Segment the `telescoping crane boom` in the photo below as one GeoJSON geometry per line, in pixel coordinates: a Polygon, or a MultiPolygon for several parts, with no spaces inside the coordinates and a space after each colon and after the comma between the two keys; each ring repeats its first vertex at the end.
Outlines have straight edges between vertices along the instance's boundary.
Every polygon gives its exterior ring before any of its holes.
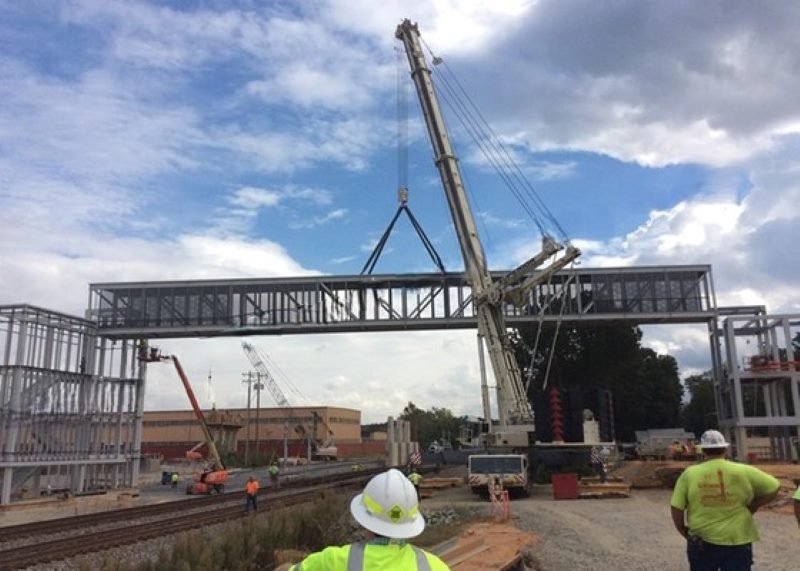
{"type": "Polygon", "coordinates": [[[418,26],[406,18],[397,28],[395,36],[403,43],[434,154],[434,161],[439,172],[464,260],[466,279],[470,286],[477,313],[479,333],[486,343],[497,387],[497,399],[499,428],[491,433],[490,445],[512,447],[526,447],[531,444],[530,437],[534,432],[533,413],[523,385],[520,372],[508,338],[503,310],[503,301],[520,302],[529,291],[580,256],[580,250],[570,245],[564,246],[547,236],[543,236],[542,251],[500,280],[493,282],[487,264],[475,222],[469,206],[457,159],[454,154],[421,44],[418,26]],[[561,250],[564,254],[542,270],[532,273],[561,250]]]}

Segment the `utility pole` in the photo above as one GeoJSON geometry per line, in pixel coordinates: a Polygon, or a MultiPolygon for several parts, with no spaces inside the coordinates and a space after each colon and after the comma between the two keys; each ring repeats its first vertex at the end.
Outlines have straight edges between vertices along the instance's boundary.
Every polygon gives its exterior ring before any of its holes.
{"type": "Polygon", "coordinates": [[[245,456],[245,466],[249,466],[250,436],[251,438],[251,425],[250,418],[252,385],[253,381],[252,376],[252,372],[248,371],[247,373],[242,373],[244,380],[242,382],[247,385],[247,413],[246,420],[247,424],[246,429],[245,456]]]}
{"type": "Polygon", "coordinates": [[[259,425],[260,407],[260,395],[261,391],[266,387],[261,381],[261,373],[257,371],[256,376],[256,383],[254,387],[256,394],[256,426],[255,430],[256,450],[256,457],[257,459],[260,452],[259,425]]]}

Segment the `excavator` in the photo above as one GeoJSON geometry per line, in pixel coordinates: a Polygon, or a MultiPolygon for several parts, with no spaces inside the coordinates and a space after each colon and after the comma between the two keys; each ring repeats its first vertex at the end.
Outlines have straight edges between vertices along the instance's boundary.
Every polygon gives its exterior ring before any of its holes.
{"type": "Polygon", "coordinates": [[[176,371],[182,382],[196,417],[201,427],[205,440],[186,453],[187,458],[191,460],[198,460],[203,458],[197,451],[202,444],[207,445],[209,461],[205,469],[194,474],[193,482],[187,485],[186,493],[190,495],[200,494],[223,493],[229,474],[220,456],[204,415],[197,401],[190,383],[177,356],[173,355],[162,355],[160,351],[154,347],[149,348],[144,344],[139,347],[139,360],[143,362],[153,362],[172,361],[176,371]]]}

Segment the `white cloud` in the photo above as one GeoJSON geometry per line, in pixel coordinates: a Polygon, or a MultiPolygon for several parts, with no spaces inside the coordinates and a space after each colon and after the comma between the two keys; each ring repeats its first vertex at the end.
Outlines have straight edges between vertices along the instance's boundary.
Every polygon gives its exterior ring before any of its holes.
{"type": "Polygon", "coordinates": [[[347,215],[350,209],[344,208],[338,208],[330,211],[323,216],[314,217],[295,220],[289,222],[289,227],[293,229],[305,229],[317,227],[328,223],[335,220],[343,220],[347,215]]]}

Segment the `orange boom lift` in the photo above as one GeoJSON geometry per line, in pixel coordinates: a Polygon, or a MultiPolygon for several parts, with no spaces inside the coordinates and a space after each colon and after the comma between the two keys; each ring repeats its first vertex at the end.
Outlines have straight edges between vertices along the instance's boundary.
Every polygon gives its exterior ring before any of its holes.
{"type": "MultiPolygon", "coordinates": [[[[200,423],[208,450],[210,466],[202,472],[195,472],[194,480],[186,489],[187,494],[201,494],[222,493],[229,474],[220,456],[203,413],[197,401],[190,383],[176,355],[162,355],[158,349],[141,346],[139,352],[139,360],[146,362],[158,362],[171,360],[182,382],[196,417],[200,423]]],[[[192,458],[197,457],[196,448],[191,450],[193,454],[192,458]]]]}

